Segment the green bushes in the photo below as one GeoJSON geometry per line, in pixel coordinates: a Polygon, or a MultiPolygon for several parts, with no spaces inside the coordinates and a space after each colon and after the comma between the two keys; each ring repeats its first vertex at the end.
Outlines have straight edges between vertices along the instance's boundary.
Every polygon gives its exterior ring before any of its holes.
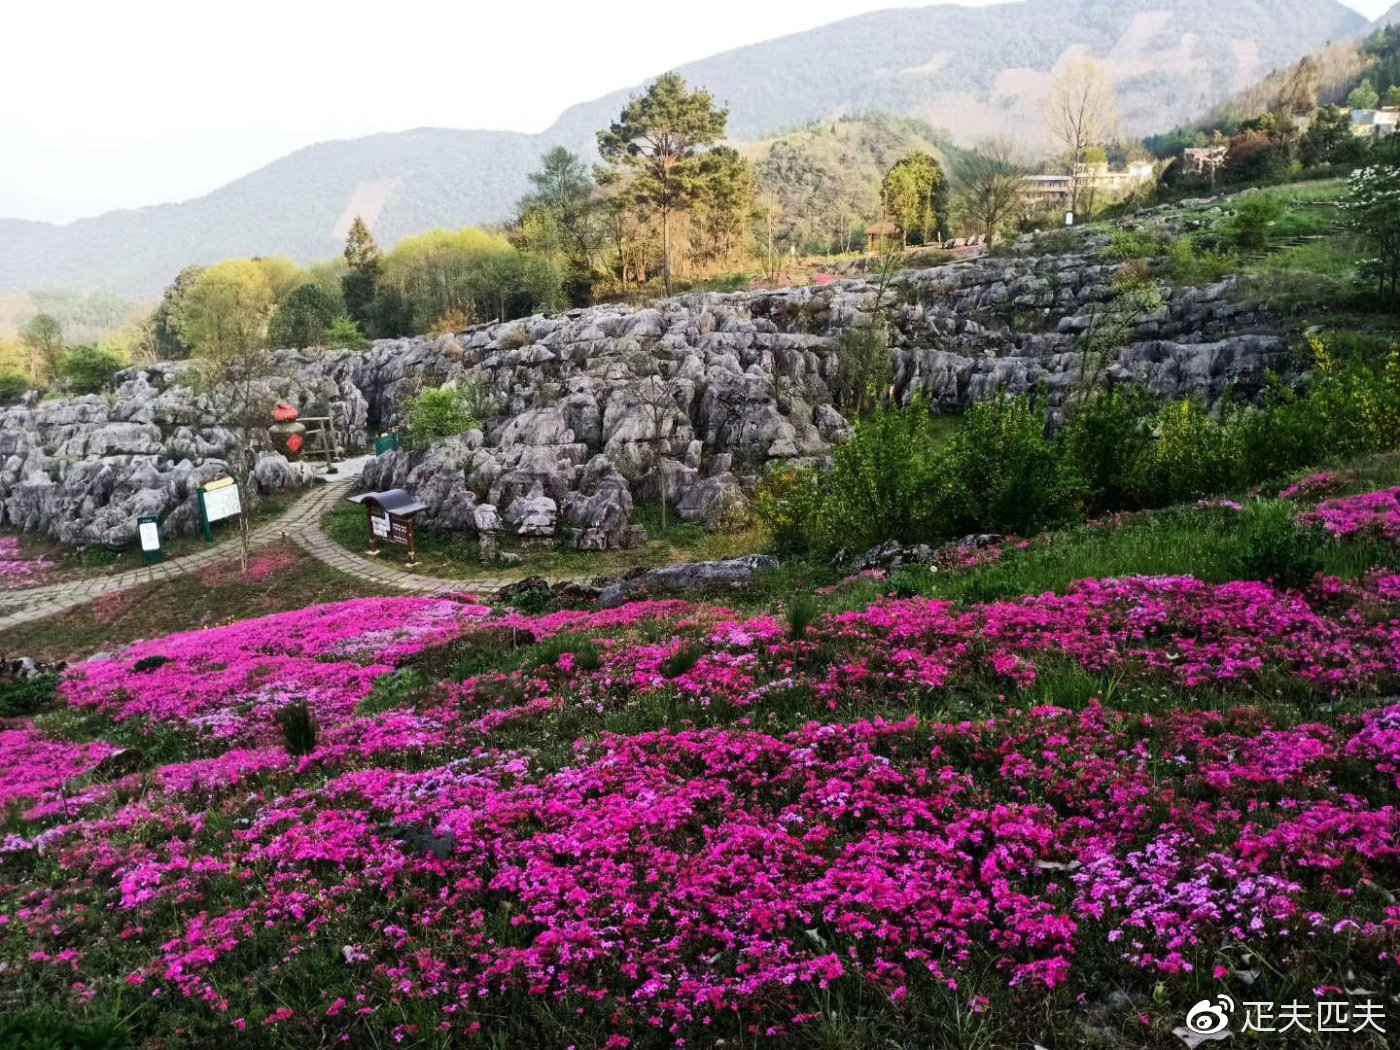
{"type": "Polygon", "coordinates": [[[114,355],[92,346],[77,346],[67,351],[62,361],[61,372],[69,390],[77,394],[89,394],[101,391],[113,374],[123,367],[123,362],[114,355]]]}
{"type": "Polygon", "coordinates": [[[31,715],[56,700],[59,677],[56,673],[44,673],[28,677],[0,678],[0,718],[11,718],[31,715]]]}
{"type": "Polygon", "coordinates": [[[30,384],[22,375],[12,372],[0,372],[0,403],[12,400],[18,397],[30,388],[30,384]]]}
{"type": "Polygon", "coordinates": [[[1226,236],[1231,245],[1242,251],[1262,251],[1268,247],[1274,226],[1283,218],[1286,210],[1284,202],[1271,193],[1255,193],[1240,200],[1226,226],[1226,236]]]}
{"type": "Polygon", "coordinates": [[[1105,258],[1117,260],[1152,258],[1162,254],[1164,244],[1160,234],[1147,230],[1131,230],[1116,228],[1110,233],[1110,242],[1103,252],[1105,258]]]}
{"type": "MultiPolygon", "coordinates": [[[[973,531],[1027,535],[1085,516],[1182,504],[1264,483],[1330,460],[1383,451],[1400,445],[1400,356],[1391,353],[1379,365],[1360,357],[1340,363],[1322,342],[1315,340],[1311,392],[1305,397],[1274,379],[1258,405],[1240,404],[1229,397],[1215,413],[1198,400],[1182,399],[1157,406],[1144,390],[1133,388],[1094,392],[1082,400],[1058,434],[1048,435],[1044,417],[1029,398],[993,398],[972,407],[946,448],[933,440],[930,414],[920,405],[879,410],[860,422],[850,440],[836,451],[834,469],[826,474],[790,469],[770,475],[756,496],[755,511],[782,552],[867,549],[887,540],[939,543],[973,531]]],[[[1260,528],[1259,561],[1249,571],[1289,583],[1309,574],[1315,560],[1305,539],[1270,524],[1260,528]]]]}
{"type": "Polygon", "coordinates": [[[1043,414],[1033,409],[1027,397],[1008,400],[992,399],[977,403],[966,416],[937,469],[938,499],[942,509],[938,524],[954,533],[981,531],[1028,535],[1073,516],[1079,486],[1067,468],[1057,443],[1048,438],[1043,414]]]}
{"type": "Polygon", "coordinates": [[[1295,523],[1297,507],[1285,501],[1270,501],[1255,505],[1246,519],[1241,545],[1244,577],[1271,583],[1279,589],[1301,589],[1307,586],[1322,569],[1326,536],[1320,529],[1300,528],[1295,523]]]}
{"type": "Polygon", "coordinates": [[[411,403],[408,410],[409,438],[412,444],[420,447],[477,428],[479,424],[473,412],[471,391],[455,388],[434,388],[422,391],[411,403]]]}

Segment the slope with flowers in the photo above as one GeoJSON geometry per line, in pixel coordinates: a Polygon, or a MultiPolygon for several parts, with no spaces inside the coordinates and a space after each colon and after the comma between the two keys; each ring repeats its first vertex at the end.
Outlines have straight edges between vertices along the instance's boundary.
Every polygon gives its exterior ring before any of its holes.
{"type": "MultiPolygon", "coordinates": [[[[1053,593],[962,603],[914,595],[879,578],[846,581],[812,621],[673,601],[528,616],[463,598],[353,600],[139,643],[67,671],[55,710],[0,728],[0,804],[10,811],[0,854],[0,1007],[39,1023],[38,1003],[77,1017],[118,1018],[129,1046],[179,1046],[1171,1046],[1191,1004],[1224,991],[1239,1000],[1380,1002],[1400,1031],[1400,703],[1400,576],[1390,570],[1400,490],[1335,497],[1328,477],[1290,488],[1304,529],[1387,550],[1350,578],[1321,575],[1302,591],[1173,575],[1084,580],[1053,593]],[[298,744],[289,711],[316,728],[298,744]]],[[[1387,1046],[1371,1025],[1347,1045],[1387,1046]]]]}

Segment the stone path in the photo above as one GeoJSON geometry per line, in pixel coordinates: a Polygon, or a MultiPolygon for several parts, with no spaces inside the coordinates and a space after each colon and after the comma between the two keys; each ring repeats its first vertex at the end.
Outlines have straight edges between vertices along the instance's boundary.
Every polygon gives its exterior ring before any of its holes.
{"type": "MultiPolygon", "coordinates": [[[[458,593],[490,595],[510,583],[514,578],[483,577],[453,580],[428,576],[352,554],[325,534],[319,523],[331,507],[351,493],[361,473],[349,463],[340,465],[339,474],[322,477],[313,488],[276,519],[253,530],[252,547],[257,548],[279,540],[291,540],[315,558],[348,575],[385,587],[415,594],[458,593]]],[[[42,619],[137,586],[200,571],[237,554],[235,542],[227,541],[197,553],[117,574],[11,591],[0,591],[0,632],[27,622],[42,619]]]]}

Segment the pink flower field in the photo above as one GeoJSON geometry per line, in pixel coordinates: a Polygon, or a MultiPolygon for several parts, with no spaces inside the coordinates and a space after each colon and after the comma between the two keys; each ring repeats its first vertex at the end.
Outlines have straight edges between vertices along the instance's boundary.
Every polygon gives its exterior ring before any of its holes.
{"type": "Polygon", "coordinates": [[[17,536],[0,537],[0,590],[15,589],[34,586],[47,582],[54,564],[49,559],[25,554],[17,536]]]}
{"type": "MultiPolygon", "coordinates": [[[[1207,584],[1185,577],[1084,581],[1066,592],[973,606],[895,597],[819,618],[797,639],[781,619],[674,601],[531,617],[467,599],[364,599],[143,642],[67,670],[59,690],[66,709],[0,730],[0,803],[10,814],[0,849],[0,969],[10,996],[134,1011],[150,1046],[817,1046],[852,1020],[902,1046],[1083,1045],[1091,1028],[1131,1046],[1174,1046],[1187,1009],[1204,997],[1309,1002],[1359,995],[1387,1004],[1400,1031],[1400,703],[1400,577],[1379,572],[1355,584],[1325,579],[1306,596],[1255,583],[1207,584]],[[314,747],[290,754],[278,714],[303,704],[317,727],[314,747]]],[[[1345,1045],[1387,1045],[1372,1032],[1345,1045]]]]}

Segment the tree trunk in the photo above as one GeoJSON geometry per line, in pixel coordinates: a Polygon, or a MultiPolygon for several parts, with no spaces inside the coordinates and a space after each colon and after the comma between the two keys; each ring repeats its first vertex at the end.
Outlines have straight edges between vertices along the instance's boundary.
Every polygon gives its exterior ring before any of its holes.
{"type": "Polygon", "coordinates": [[[669,207],[662,207],[663,231],[663,281],[666,296],[671,296],[671,258],[670,235],[670,211],[669,207]]]}

